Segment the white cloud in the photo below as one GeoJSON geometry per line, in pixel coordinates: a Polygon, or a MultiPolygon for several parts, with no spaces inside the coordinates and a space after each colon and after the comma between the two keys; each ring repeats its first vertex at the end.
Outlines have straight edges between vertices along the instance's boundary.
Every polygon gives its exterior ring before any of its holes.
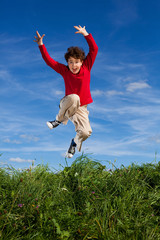
{"type": "Polygon", "coordinates": [[[12,45],[18,43],[23,42],[29,39],[25,37],[12,37],[7,35],[9,34],[4,33],[2,34],[0,34],[0,45],[4,44],[5,45],[9,45],[7,44],[12,45]]]}
{"type": "Polygon", "coordinates": [[[107,127],[106,129],[106,126],[98,123],[92,122],[91,123],[91,127],[94,133],[95,132],[101,133],[99,132],[104,133],[108,133],[110,131],[107,127]]]}
{"type": "Polygon", "coordinates": [[[127,121],[127,123],[131,128],[137,132],[142,135],[143,134],[144,136],[144,134],[148,135],[148,136],[153,134],[154,128],[159,121],[160,119],[160,115],[159,118],[158,122],[156,119],[154,119],[149,117],[149,116],[153,114],[152,113],[148,113],[148,117],[146,117],[145,118],[145,123],[144,125],[144,120],[143,116],[142,118],[137,118],[130,120],[127,121]]]}
{"type": "Polygon", "coordinates": [[[153,157],[153,153],[151,152],[145,151],[144,153],[144,145],[147,149],[150,143],[145,140],[149,140],[147,138],[140,136],[133,136],[129,138],[124,138],[118,141],[116,141],[112,138],[106,139],[105,141],[97,139],[96,140],[90,139],[89,139],[87,144],[88,152],[90,152],[94,154],[112,156],[116,157],[125,156],[139,156],[153,157]]]}
{"type": "Polygon", "coordinates": [[[159,144],[160,142],[160,134],[156,135],[158,134],[155,135],[151,137],[150,137],[149,141],[150,140],[159,144]]]}
{"type": "MultiPolygon", "coordinates": [[[[61,144],[58,144],[56,140],[54,144],[53,139],[52,137],[51,139],[49,134],[45,137],[44,135],[41,142],[37,144],[33,144],[30,146],[26,145],[22,145],[18,146],[18,149],[16,146],[12,147],[5,147],[5,146],[0,148],[0,152],[12,152],[10,153],[23,152],[27,153],[36,152],[57,152],[66,151],[68,148],[68,146],[70,143],[64,141],[62,142],[61,140],[61,144]],[[52,138],[52,142],[51,140],[52,138]]],[[[57,133],[55,139],[58,138],[58,134],[57,133]]]]}
{"type": "Polygon", "coordinates": [[[144,69],[146,67],[142,64],[130,63],[129,62],[128,67],[132,68],[136,69],[134,68],[139,68],[144,69]]]}
{"type": "Polygon", "coordinates": [[[91,91],[91,93],[93,97],[102,96],[104,93],[104,91],[100,90],[96,89],[98,90],[95,90],[91,91]]]}
{"type": "Polygon", "coordinates": [[[1,79],[5,81],[8,79],[10,79],[10,75],[8,71],[6,70],[0,70],[0,79],[1,79]]]}
{"type": "Polygon", "coordinates": [[[108,119],[117,120],[122,122],[136,119],[141,118],[144,122],[144,118],[145,116],[145,121],[148,119],[158,122],[156,121],[160,119],[160,115],[158,111],[157,110],[157,106],[144,105],[140,105],[136,104],[137,105],[131,104],[129,104],[127,105],[120,101],[116,104],[118,105],[111,105],[111,103],[109,101],[107,104],[106,100],[103,104],[100,105],[95,103],[88,107],[97,115],[98,118],[103,118],[104,117],[108,119]],[[153,117],[154,115],[154,119],[153,117]]]}
{"type": "Polygon", "coordinates": [[[17,144],[21,144],[21,142],[17,140],[12,140],[8,138],[7,138],[2,141],[5,143],[10,143],[17,144]]]}
{"type": "Polygon", "coordinates": [[[130,83],[127,85],[126,86],[126,90],[129,92],[133,92],[137,90],[143,90],[141,89],[151,88],[151,86],[144,81],[140,81],[138,82],[134,82],[130,83]]]}
{"type": "Polygon", "coordinates": [[[110,97],[114,96],[123,95],[123,92],[121,91],[114,90],[104,91],[97,89],[92,91],[91,92],[92,96],[95,97],[100,97],[105,96],[110,97]]]}
{"type": "Polygon", "coordinates": [[[35,142],[39,141],[39,138],[32,135],[29,135],[24,134],[20,135],[20,138],[24,139],[28,142],[35,142]]]}
{"type": "Polygon", "coordinates": [[[55,91],[55,95],[63,95],[65,93],[63,91],[57,90],[55,91]]]}
{"type": "Polygon", "coordinates": [[[26,160],[18,157],[16,158],[10,158],[9,161],[20,163],[28,163],[26,162],[31,163],[35,161],[36,160],[29,160],[31,159],[26,160]]]}
{"type": "Polygon", "coordinates": [[[106,92],[107,96],[112,96],[123,95],[123,92],[114,90],[111,90],[106,92]]]}
{"type": "Polygon", "coordinates": [[[124,70],[125,66],[119,65],[105,65],[105,69],[109,71],[115,71],[115,72],[119,71],[124,70]]]}

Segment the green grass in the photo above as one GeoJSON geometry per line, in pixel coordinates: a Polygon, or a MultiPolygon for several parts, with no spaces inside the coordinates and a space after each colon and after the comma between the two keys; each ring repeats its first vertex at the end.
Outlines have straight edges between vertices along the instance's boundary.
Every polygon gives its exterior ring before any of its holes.
{"type": "Polygon", "coordinates": [[[141,166],[135,165],[118,169],[115,166],[113,170],[107,171],[106,167],[97,161],[94,161],[83,155],[74,161],[71,167],[64,167],[63,171],[55,172],[51,171],[48,166],[42,165],[20,171],[10,167],[0,169],[0,240],[45,240],[64,239],[74,240],[78,239],[119,240],[156,240],[160,239],[160,162],[156,164],[146,164],[141,166]]]}

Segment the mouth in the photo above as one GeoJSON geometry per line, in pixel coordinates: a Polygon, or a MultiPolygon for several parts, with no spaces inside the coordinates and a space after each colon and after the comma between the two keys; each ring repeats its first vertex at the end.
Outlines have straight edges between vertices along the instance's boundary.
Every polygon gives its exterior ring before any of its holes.
{"type": "Polygon", "coordinates": [[[77,69],[72,69],[72,72],[77,72],[79,70],[77,69]]]}

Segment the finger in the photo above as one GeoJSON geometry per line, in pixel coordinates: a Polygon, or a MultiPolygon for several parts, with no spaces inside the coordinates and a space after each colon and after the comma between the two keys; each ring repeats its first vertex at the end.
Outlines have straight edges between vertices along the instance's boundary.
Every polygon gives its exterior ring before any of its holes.
{"type": "Polygon", "coordinates": [[[75,29],[79,30],[79,27],[78,26],[74,26],[75,29]]]}
{"type": "Polygon", "coordinates": [[[80,26],[79,24],[79,28],[83,28],[80,26]]]}
{"type": "Polygon", "coordinates": [[[42,38],[41,37],[38,31],[36,31],[38,38],[42,38]]]}
{"type": "Polygon", "coordinates": [[[43,39],[45,35],[44,33],[41,38],[43,39]]]}
{"type": "Polygon", "coordinates": [[[34,42],[38,42],[38,39],[35,37],[34,41],[33,39],[34,42]]]}

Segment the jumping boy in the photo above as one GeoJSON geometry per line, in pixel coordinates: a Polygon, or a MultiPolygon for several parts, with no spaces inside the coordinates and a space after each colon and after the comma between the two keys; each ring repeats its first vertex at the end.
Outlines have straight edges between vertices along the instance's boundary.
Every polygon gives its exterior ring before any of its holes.
{"type": "Polygon", "coordinates": [[[51,58],[47,51],[43,41],[44,33],[42,36],[36,31],[37,36],[36,36],[34,41],[38,44],[43,58],[47,65],[54,69],[57,73],[61,74],[64,80],[65,86],[65,96],[61,99],[60,104],[60,108],[59,112],[54,121],[47,122],[48,128],[52,129],[56,127],[62,123],[66,125],[69,119],[71,120],[75,126],[76,136],[72,140],[66,156],[70,158],[74,156],[76,146],[78,151],[81,151],[82,142],[84,141],[91,135],[92,131],[88,117],[89,113],[87,109],[87,105],[93,102],[90,91],[90,72],[96,57],[98,50],[98,48],[91,34],[88,34],[84,26],[83,29],[80,25],[73,27],[79,31],[75,32],[83,35],[87,42],[89,47],[89,52],[86,58],[84,52],[81,48],[77,47],[72,47],[68,48],[65,58],[67,62],[67,66],[58,62],[51,58]]]}

